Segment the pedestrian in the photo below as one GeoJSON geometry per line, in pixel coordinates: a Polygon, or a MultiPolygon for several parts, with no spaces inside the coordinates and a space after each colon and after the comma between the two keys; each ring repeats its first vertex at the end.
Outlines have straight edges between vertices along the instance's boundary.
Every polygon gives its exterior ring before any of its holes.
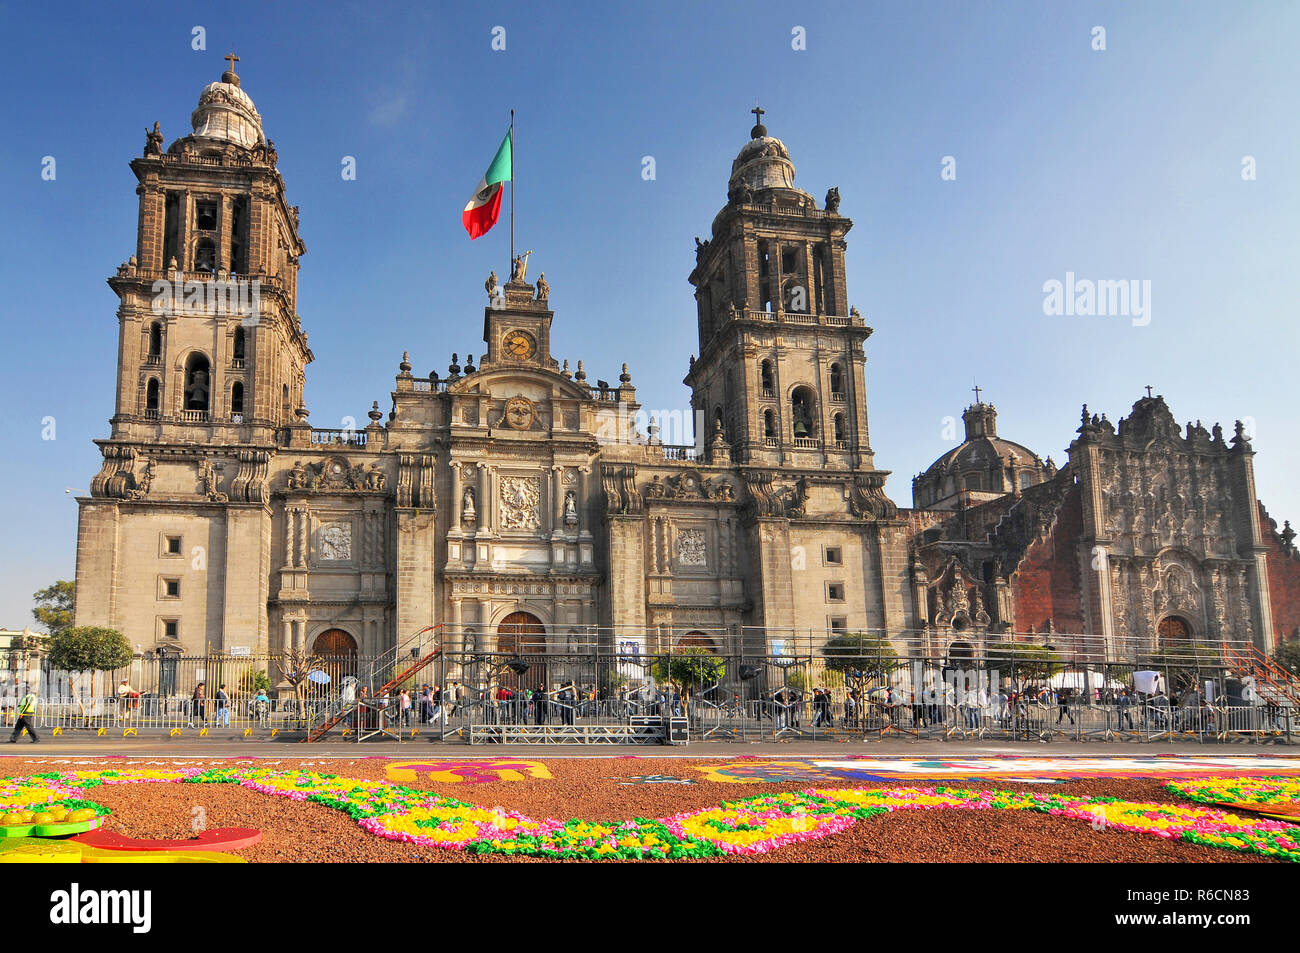
{"type": "Polygon", "coordinates": [[[545,725],[547,717],[547,698],[544,684],[538,684],[535,694],[535,708],[536,724],[540,726],[545,725]]]}
{"type": "Polygon", "coordinates": [[[409,726],[411,715],[412,701],[408,689],[403,688],[400,693],[399,699],[400,723],[404,726],[409,726]]]}
{"type": "Polygon", "coordinates": [[[220,727],[229,727],[230,723],[230,699],[227,693],[225,684],[220,684],[216,697],[217,715],[217,725],[220,727]]]}
{"type": "Polygon", "coordinates": [[[1068,717],[1071,725],[1075,724],[1074,716],[1069,710],[1069,690],[1062,688],[1057,692],[1058,712],[1057,724],[1060,724],[1063,717],[1068,717]]]}
{"type": "Polygon", "coordinates": [[[129,719],[132,699],[135,694],[127,678],[123,678],[120,683],[117,690],[119,713],[119,717],[123,720],[129,719]]]}
{"type": "Polygon", "coordinates": [[[1129,729],[1133,729],[1133,721],[1129,710],[1131,705],[1131,700],[1128,695],[1127,688],[1120,691],[1115,701],[1117,709],[1117,727],[1122,729],[1125,721],[1127,720],[1129,729]]]}
{"type": "Polygon", "coordinates": [[[10,743],[16,743],[25,729],[29,735],[32,743],[39,743],[40,740],[35,728],[35,719],[37,708],[37,695],[29,690],[19,701],[16,711],[16,719],[12,735],[9,739],[10,743]]]}
{"type": "Polygon", "coordinates": [[[269,723],[270,700],[264,688],[259,688],[254,699],[254,708],[258,722],[260,727],[268,727],[269,723]]]}
{"type": "Polygon", "coordinates": [[[911,703],[912,719],[913,727],[926,727],[925,707],[922,703],[922,696],[917,694],[914,690],[909,690],[908,693],[911,703]]]}
{"type": "Polygon", "coordinates": [[[206,687],[204,682],[200,682],[196,684],[192,697],[191,714],[191,719],[189,723],[189,727],[195,727],[195,720],[201,723],[206,723],[206,687]]]}

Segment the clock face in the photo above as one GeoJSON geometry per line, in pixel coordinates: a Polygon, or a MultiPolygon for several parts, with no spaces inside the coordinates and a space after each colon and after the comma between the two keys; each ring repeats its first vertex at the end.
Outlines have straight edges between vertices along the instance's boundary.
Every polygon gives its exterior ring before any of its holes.
{"type": "Polygon", "coordinates": [[[519,330],[507,332],[503,342],[506,353],[512,358],[524,360],[532,357],[536,350],[536,344],[532,336],[526,332],[519,330]]]}

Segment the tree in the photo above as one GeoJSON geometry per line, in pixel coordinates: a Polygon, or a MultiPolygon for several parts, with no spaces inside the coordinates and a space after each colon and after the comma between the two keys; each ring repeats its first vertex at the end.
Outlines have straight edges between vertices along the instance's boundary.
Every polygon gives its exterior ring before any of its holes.
{"type": "Polygon", "coordinates": [[[1005,642],[990,644],[986,650],[986,665],[990,671],[997,671],[1001,676],[1015,681],[1018,688],[1022,688],[1024,683],[1044,681],[1063,670],[1063,664],[1058,654],[1049,647],[1024,643],[1005,642]]]}
{"type": "Polygon", "coordinates": [[[267,672],[249,668],[242,673],[239,680],[239,689],[241,693],[254,694],[260,690],[269,692],[274,685],[267,672]]]}
{"type": "Polygon", "coordinates": [[[47,653],[48,661],[53,668],[67,671],[86,672],[110,671],[130,665],[133,655],[131,647],[125,636],[117,630],[94,626],[65,628],[50,638],[47,653]]]}
{"type": "Polygon", "coordinates": [[[694,686],[710,686],[720,682],[725,675],[726,670],[724,660],[700,646],[687,646],[669,658],[665,657],[658,659],[652,667],[652,674],[658,681],[672,681],[688,688],[694,686]]]}
{"type": "Polygon", "coordinates": [[[322,667],[325,662],[317,653],[296,649],[285,652],[283,658],[276,658],[276,664],[283,678],[289,682],[294,692],[300,717],[305,714],[307,689],[309,684],[308,677],[311,672],[322,667]]]}
{"type": "Polygon", "coordinates": [[[32,610],[35,620],[52,636],[57,635],[73,626],[75,595],[75,582],[60,580],[52,585],[33,594],[37,606],[32,610]]]}
{"type": "Polygon", "coordinates": [[[820,651],[826,658],[825,669],[841,674],[858,690],[865,680],[883,677],[900,665],[897,651],[887,639],[860,633],[847,633],[829,638],[820,651]]]}
{"type": "Polygon", "coordinates": [[[1289,640],[1277,642],[1273,654],[1273,660],[1294,677],[1300,678],[1300,639],[1293,638],[1289,640]]]}

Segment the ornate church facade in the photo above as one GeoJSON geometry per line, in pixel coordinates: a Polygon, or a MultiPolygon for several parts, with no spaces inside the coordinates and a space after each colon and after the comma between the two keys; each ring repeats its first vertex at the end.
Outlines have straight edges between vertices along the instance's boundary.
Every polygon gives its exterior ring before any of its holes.
{"type": "Polygon", "coordinates": [[[626,365],[613,385],[552,358],[550,291],[543,275],[530,283],[526,256],[515,260],[509,281],[488,278],[482,358],[419,377],[404,354],[387,415],[375,404],[360,430],[313,429],[303,398],[306,366],[314,359],[296,307],[298,266],[306,250],[262,121],[232,68],[202,91],[190,133],[166,147],[157,123],[131,167],[139,183],[138,248],[108,281],[120,300],[116,404],[100,470],[79,506],[76,623],[116,627],[146,651],[172,653],[382,652],[425,625],[444,623],[454,644],[488,650],[527,641],[557,648],[635,633],[649,651],[689,644],[764,654],[789,631],[876,631],[937,637],[1050,629],[1156,637],[1177,619],[1193,638],[1244,637],[1263,647],[1300,624],[1300,568],[1288,526],[1278,535],[1255,498],[1249,441],[1190,427],[1183,438],[1160,397],[1140,401],[1120,428],[1086,417],[1063,468],[996,437],[996,411],[979,400],[967,413],[967,441],[914,481],[914,508],[901,511],[887,496],[869,439],[864,347],[872,331],[849,301],[844,268],[848,219],[833,188],[821,204],[797,186],[788,149],[758,121],[733,163],[727,197],[692,271],[700,337],[685,380],[704,431],[694,447],[668,446],[636,431],[637,395],[626,365]]]}

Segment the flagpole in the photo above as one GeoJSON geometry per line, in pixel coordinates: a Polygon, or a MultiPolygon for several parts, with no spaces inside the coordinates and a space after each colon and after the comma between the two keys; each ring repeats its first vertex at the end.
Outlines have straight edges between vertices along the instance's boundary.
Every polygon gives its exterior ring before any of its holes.
{"type": "Polygon", "coordinates": [[[511,171],[511,203],[510,222],[511,228],[510,251],[510,269],[512,274],[515,255],[514,226],[514,202],[515,196],[514,173],[514,143],[513,138],[514,116],[513,107],[510,111],[511,118],[510,129],[511,171]]]}

